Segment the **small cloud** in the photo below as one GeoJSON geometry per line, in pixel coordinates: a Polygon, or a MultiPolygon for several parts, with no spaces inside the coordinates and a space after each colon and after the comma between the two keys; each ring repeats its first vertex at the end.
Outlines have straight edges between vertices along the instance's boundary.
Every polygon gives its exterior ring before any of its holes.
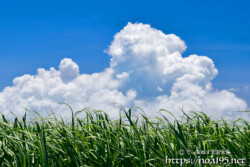
{"type": "Polygon", "coordinates": [[[65,58],[60,62],[59,69],[59,70],[61,74],[61,78],[63,82],[67,83],[71,81],[79,76],[79,67],[76,63],[71,60],[73,59],[65,58]]]}
{"type": "Polygon", "coordinates": [[[229,91],[233,92],[237,92],[241,90],[237,88],[230,88],[229,91]]]}
{"type": "Polygon", "coordinates": [[[164,91],[163,90],[161,87],[157,86],[157,90],[160,92],[164,91]]]}

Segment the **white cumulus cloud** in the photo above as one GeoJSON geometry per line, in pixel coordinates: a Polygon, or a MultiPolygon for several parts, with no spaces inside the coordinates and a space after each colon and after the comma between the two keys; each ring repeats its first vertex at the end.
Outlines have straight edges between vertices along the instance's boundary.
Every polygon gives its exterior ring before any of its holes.
{"type": "Polygon", "coordinates": [[[59,69],[62,81],[67,82],[65,83],[69,82],[78,77],[79,73],[79,66],[74,62],[70,59],[66,58],[62,60],[60,64],[59,69]]]}
{"type": "Polygon", "coordinates": [[[210,115],[218,117],[223,116],[227,118],[233,118],[242,117],[249,119],[245,113],[240,114],[233,111],[240,111],[248,109],[247,103],[242,99],[235,96],[235,94],[227,90],[214,90],[211,83],[218,73],[213,62],[210,58],[193,54],[187,57],[181,57],[186,48],[185,42],[177,36],[173,34],[165,34],[161,31],[154,29],[149,24],[135,23],[136,24],[129,23],[123,29],[114,36],[114,39],[109,47],[108,52],[111,58],[110,67],[99,73],[87,74],[80,74],[78,65],[70,59],[66,58],[61,61],[57,71],[54,67],[49,70],[39,69],[36,75],[25,75],[15,78],[12,86],[5,88],[0,94],[0,110],[5,114],[9,115],[10,111],[21,116],[24,112],[24,108],[37,111],[44,114],[51,108],[62,116],[68,115],[59,103],[65,102],[69,104],[76,110],[86,107],[90,107],[98,109],[102,109],[113,116],[117,116],[119,112],[119,107],[113,103],[125,106],[138,106],[145,110],[146,114],[153,114],[162,108],[169,110],[179,116],[181,107],[186,111],[202,111],[210,115]]]}

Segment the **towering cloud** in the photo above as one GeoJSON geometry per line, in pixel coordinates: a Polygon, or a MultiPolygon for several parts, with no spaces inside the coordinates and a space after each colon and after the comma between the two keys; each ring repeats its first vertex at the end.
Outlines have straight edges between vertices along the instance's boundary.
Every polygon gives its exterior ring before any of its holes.
{"type": "Polygon", "coordinates": [[[70,59],[63,59],[60,64],[58,71],[53,68],[49,70],[39,69],[37,75],[25,75],[14,79],[13,86],[5,88],[0,94],[0,110],[9,115],[9,110],[19,115],[23,113],[25,108],[36,110],[41,113],[48,111],[49,107],[60,113],[60,115],[67,115],[59,108],[62,106],[57,103],[68,102],[76,111],[85,107],[91,107],[103,110],[115,116],[119,113],[118,106],[113,103],[125,106],[138,106],[142,108],[149,114],[153,114],[162,108],[168,109],[178,116],[182,107],[185,111],[193,110],[206,112],[208,115],[221,116],[228,118],[235,118],[244,116],[232,111],[247,110],[247,105],[245,101],[237,97],[231,92],[226,90],[216,91],[213,88],[211,82],[216,76],[218,72],[212,60],[205,56],[191,55],[187,57],[181,57],[186,48],[185,42],[177,36],[173,34],[166,34],[147,25],[139,23],[133,24],[129,23],[121,31],[114,36],[114,40],[109,47],[108,52],[111,58],[110,66],[101,73],[87,74],[80,74],[78,65],[70,59]]]}

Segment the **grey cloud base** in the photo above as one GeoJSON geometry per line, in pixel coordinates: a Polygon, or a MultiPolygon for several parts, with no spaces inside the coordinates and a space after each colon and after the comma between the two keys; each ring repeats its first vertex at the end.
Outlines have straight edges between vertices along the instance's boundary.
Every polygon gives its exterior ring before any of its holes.
{"type": "Polygon", "coordinates": [[[24,114],[24,108],[37,111],[43,115],[50,111],[50,107],[58,114],[64,117],[68,116],[69,112],[63,109],[63,106],[57,103],[66,102],[72,106],[74,110],[79,110],[85,107],[91,107],[97,109],[101,109],[113,116],[119,115],[119,105],[128,106],[139,106],[149,115],[155,114],[161,108],[167,109],[177,115],[181,114],[180,107],[187,111],[202,111],[210,115],[232,119],[243,117],[249,120],[248,114],[232,112],[235,111],[242,111],[248,108],[247,104],[244,100],[237,97],[231,92],[227,90],[218,91],[213,88],[211,82],[216,76],[218,72],[212,60],[205,56],[191,55],[184,58],[182,55],[186,48],[185,42],[177,36],[173,34],[165,34],[160,31],[150,27],[150,25],[138,23],[134,24],[128,23],[121,31],[114,36],[114,39],[109,47],[108,53],[111,58],[110,66],[101,73],[85,74],[80,74],[78,65],[70,59],[66,58],[62,60],[59,66],[59,71],[52,67],[50,70],[38,69],[37,75],[25,75],[15,78],[13,82],[13,86],[7,87],[0,93],[0,110],[5,114],[10,116],[10,111],[20,116],[24,114]]]}

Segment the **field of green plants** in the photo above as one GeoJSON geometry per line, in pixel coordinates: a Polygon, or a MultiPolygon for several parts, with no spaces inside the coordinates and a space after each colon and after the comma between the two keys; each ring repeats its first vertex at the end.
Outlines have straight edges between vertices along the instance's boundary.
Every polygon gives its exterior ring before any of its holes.
{"type": "Polygon", "coordinates": [[[34,119],[26,119],[26,114],[21,118],[16,118],[11,121],[7,120],[3,114],[0,120],[0,166],[3,167],[62,167],[60,166],[69,167],[91,166],[102,167],[118,167],[181,166],[181,164],[177,164],[172,161],[166,161],[166,158],[188,159],[193,161],[182,165],[185,166],[249,166],[250,140],[250,129],[249,122],[243,120],[239,120],[235,122],[222,121],[217,121],[213,120],[203,113],[194,112],[188,115],[183,112],[183,118],[174,121],[170,121],[172,114],[165,110],[161,110],[162,115],[158,117],[147,117],[143,114],[136,116],[133,115],[131,109],[122,112],[123,116],[115,120],[110,118],[106,113],[95,110],[86,109],[75,113],[72,112],[72,118],[68,121],[54,117],[43,118],[37,113],[34,119]],[[211,160],[223,161],[226,164],[213,164],[210,162],[205,165],[199,160],[207,158],[211,160]],[[227,151],[227,154],[220,153],[220,155],[211,153],[212,150],[216,150],[227,151]],[[241,161],[233,161],[241,158],[241,161]],[[196,151],[196,155],[191,153],[196,151]],[[244,164],[240,164],[244,159],[244,164]]]}

